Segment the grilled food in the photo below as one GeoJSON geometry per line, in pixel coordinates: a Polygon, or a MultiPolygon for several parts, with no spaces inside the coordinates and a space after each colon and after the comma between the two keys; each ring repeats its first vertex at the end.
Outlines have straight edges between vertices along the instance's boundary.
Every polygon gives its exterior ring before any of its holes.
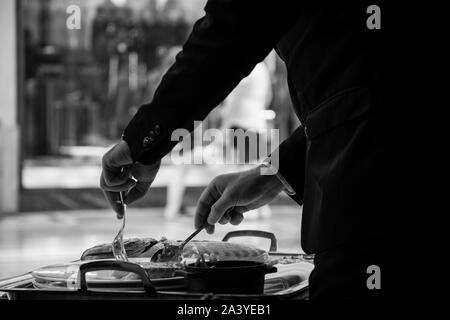
{"type": "Polygon", "coordinates": [[[140,263],[140,266],[145,269],[147,273],[151,279],[170,278],[174,276],[174,272],[177,270],[181,270],[184,266],[179,262],[143,262],[145,263],[140,263]]]}
{"type": "Polygon", "coordinates": [[[235,260],[261,262],[268,262],[268,255],[266,251],[259,249],[252,245],[236,243],[216,241],[192,241],[185,246],[182,253],[182,257],[185,259],[202,257],[207,256],[219,261],[235,260]]]}
{"type": "Polygon", "coordinates": [[[181,241],[163,240],[154,245],[147,251],[140,255],[140,257],[148,257],[155,262],[177,262],[181,260],[191,260],[204,259],[209,260],[212,258],[219,261],[236,260],[262,262],[268,262],[268,256],[266,252],[251,245],[217,241],[199,241],[193,240],[186,245],[179,256],[177,249],[181,241]]]}
{"type": "MultiPolygon", "coordinates": [[[[158,243],[158,241],[152,238],[132,238],[124,241],[124,246],[128,257],[131,258],[138,257],[147,250],[154,245],[158,243]]],[[[84,251],[81,257],[81,260],[87,260],[110,259],[114,259],[111,243],[94,246],[84,251]]]]}

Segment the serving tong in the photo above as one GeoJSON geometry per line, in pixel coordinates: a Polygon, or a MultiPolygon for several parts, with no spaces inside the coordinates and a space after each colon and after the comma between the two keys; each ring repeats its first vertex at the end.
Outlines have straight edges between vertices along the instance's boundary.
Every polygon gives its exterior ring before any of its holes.
{"type": "Polygon", "coordinates": [[[114,256],[117,261],[123,261],[127,262],[129,261],[125,248],[123,238],[123,232],[125,227],[126,211],[126,207],[127,207],[124,201],[123,193],[121,192],[119,193],[120,197],[120,201],[116,202],[119,203],[123,206],[123,219],[122,226],[114,239],[112,243],[112,251],[114,256]]]}

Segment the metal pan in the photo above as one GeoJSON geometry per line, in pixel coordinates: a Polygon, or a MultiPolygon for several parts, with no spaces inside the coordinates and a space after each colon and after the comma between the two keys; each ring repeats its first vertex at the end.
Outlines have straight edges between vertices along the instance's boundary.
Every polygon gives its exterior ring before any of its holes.
{"type": "MultiPolygon", "coordinates": [[[[88,262],[84,264],[80,268],[80,288],[76,290],[58,289],[37,289],[33,288],[32,281],[33,277],[29,275],[18,277],[17,280],[11,279],[0,284],[0,291],[7,293],[9,299],[22,300],[20,299],[33,300],[127,300],[164,300],[168,299],[175,300],[220,299],[224,300],[231,299],[235,300],[244,299],[257,299],[255,300],[278,299],[282,300],[289,299],[306,299],[308,296],[308,282],[307,280],[287,288],[283,285],[283,281],[271,279],[265,283],[270,285],[270,293],[262,294],[223,294],[201,293],[188,293],[184,291],[168,291],[158,284],[158,280],[151,280],[144,269],[136,264],[124,262],[99,260],[88,262]],[[91,284],[86,278],[87,273],[106,269],[128,272],[133,272],[139,276],[140,287],[135,287],[124,290],[120,288],[96,288],[95,283],[91,284]]],[[[224,237],[224,242],[234,237],[253,236],[267,238],[271,240],[269,256],[294,256],[303,257],[302,254],[294,253],[290,254],[274,252],[277,249],[276,244],[276,237],[272,234],[261,231],[246,230],[231,232],[224,237]]],[[[136,286],[135,282],[132,286],[136,286]]]]}

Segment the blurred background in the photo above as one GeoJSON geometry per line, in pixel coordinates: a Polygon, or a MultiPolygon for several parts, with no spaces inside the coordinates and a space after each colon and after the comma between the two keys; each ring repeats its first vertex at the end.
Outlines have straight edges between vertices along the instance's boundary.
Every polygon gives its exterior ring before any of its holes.
{"type": "MultiPolygon", "coordinates": [[[[102,155],[118,140],[127,124],[142,103],[149,102],[163,74],[174,60],[190,32],[195,21],[203,15],[204,0],[1,0],[0,5],[0,31],[2,42],[0,49],[0,278],[16,275],[44,265],[78,259],[84,250],[98,244],[111,242],[120,227],[98,187],[102,155]],[[68,9],[72,4],[79,8],[79,26],[68,28],[68,19],[77,19],[68,9]]],[[[193,231],[193,215],[198,197],[209,181],[218,174],[245,169],[247,165],[174,165],[168,156],[164,160],[158,176],[148,195],[128,209],[125,237],[145,237],[183,239],[193,231]]],[[[204,122],[204,128],[252,128],[261,133],[268,129],[278,129],[282,142],[298,124],[291,108],[283,64],[275,54],[270,54],[204,122]]],[[[300,232],[301,208],[283,193],[270,206],[248,214],[245,222],[240,227],[220,226],[213,237],[202,233],[198,238],[221,239],[227,231],[239,229],[258,229],[274,232],[278,238],[280,251],[300,252],[300,232]]]]}

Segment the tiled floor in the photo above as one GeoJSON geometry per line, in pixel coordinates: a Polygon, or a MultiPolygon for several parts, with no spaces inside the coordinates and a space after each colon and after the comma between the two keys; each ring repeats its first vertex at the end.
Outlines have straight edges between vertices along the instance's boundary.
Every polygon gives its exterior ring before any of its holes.
{"type": "MultiPolygon", "coordinates": [[[[50,264],[65,262],[78,259],[85,249],[98,244],[111,242],[121,225],[110,210],[88,210],[84,211],[73,211],[25,214],[0,218],[0,279],[20,274],[50,264]]],[[[211,239],[220,240],[228,231],[244,229],[255,229],[273,232],[277,236],[279,251],[300,252],[300,234],[301,208],[296,206],[272,206],[272,218],[248,218],[238,228],[230,225],[224,226],[219,225],[215,234],[210,236],[203,232],[199,234],[198,239],[211,239]]],[[[125,238],[136,237],[153,237],[158,239],[162,236],[172,239],[183,239],[193,231],[193,219],[192,214],[180,217],[172,221],[166,221],[163,217],[162,209],[136,209],[130,208],[127,213],[127,224],[124,235],[125,238]]],[[[264,242],[259,241],[254,243],[259,246],[269,246],[264,242]]]]}

